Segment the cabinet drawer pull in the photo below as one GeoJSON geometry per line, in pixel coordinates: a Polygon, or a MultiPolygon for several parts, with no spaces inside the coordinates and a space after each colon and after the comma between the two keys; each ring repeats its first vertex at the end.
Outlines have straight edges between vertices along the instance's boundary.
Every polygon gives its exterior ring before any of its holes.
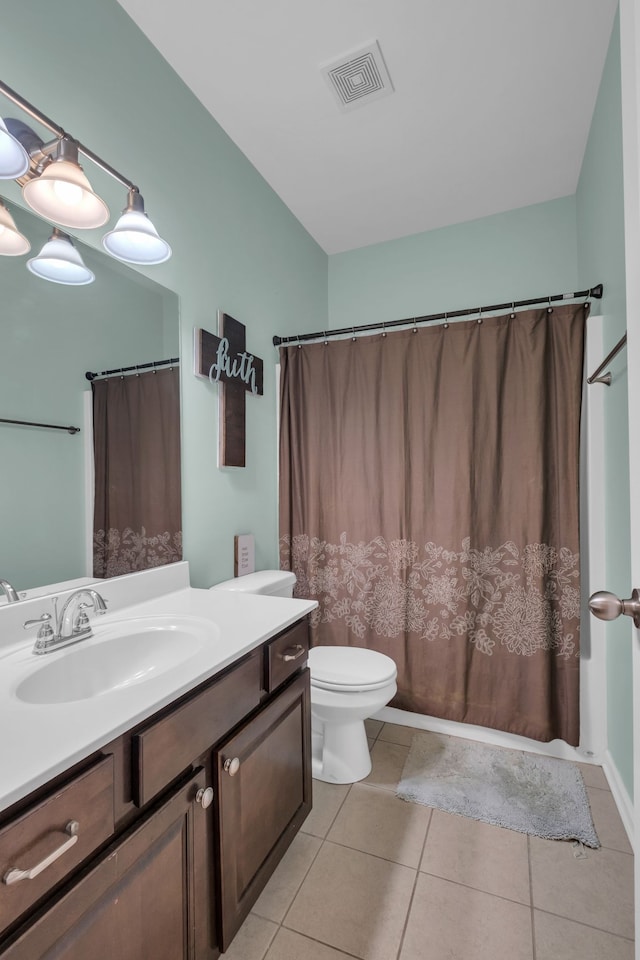
{"type": "Polygon", "coordinates": [[[214,793],[212,787],[205,788],[198,788],[195,799],[205,810],[211,805],[214,797],[214,793]]]}
{"type": "Polygon", "coordinates": [[[306,647],[298,644],[295,646],[289,648],[278,656],[285,662],[293,661],[299,659],[306,651],[306,647]]]}
{"type": "Polygon", "coordinates": [[[68,834],[68,838],[50,854],[33,867],[27,870],[22,870],[18,868],[10,868],[4,875],[2,879],[3,883],[7,885],[11,885],[25,879],[33,879],[53,863],[77,842],[79,830],[79,823],[73,819],[67,823],[64,832],[68,834]]]}
{"type": "Polygon", "coordinates": [[[234,757],[233,759],[229,758],[224,761],[223,770],[231,776],[235,776],[239,769],[240,765],[240,761],[238,757],[234,757]]]}

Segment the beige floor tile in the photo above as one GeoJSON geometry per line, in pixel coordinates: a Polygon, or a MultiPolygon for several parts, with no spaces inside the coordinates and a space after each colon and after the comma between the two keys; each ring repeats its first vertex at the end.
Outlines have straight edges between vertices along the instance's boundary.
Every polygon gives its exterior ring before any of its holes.
{"type": "Polygon", "coordinates": [[[326,945],[284,928],[280,928],[280,931],[273,942],[265,960],[351,960],[351,956],[326,945]]]}
{"type": "Polygon", "coordinates": [[[634,960],[634,942],[566,919],[538,911],[534,911],[534,922],[536,953],[536,960],[634,960]]]}
{"type": "Polygon", "coordinates": [[[525,904],[530,904],[530,888],[527,837],[523,834],[434,809],[420,869],[427,873],[525,904]]]}
{"type": "Polygon", "coordinates": [[[420,873],[399,960],[453,960],[533,960],[533,951],[530,907],[425,874],[420,873]]]}
{"type": "Polygon", "coordinates": [[[608,791],[594,788],[587,788],[588,796],[595,828],[602,846],[628,853],[633,853],[632,848],[612,794],[608,791]]]}
{"type": "Polygon", "coordinates": [[[319,838],[307,834],[299,833],[295,838],[253,908],[253,913],[266,919],[280,923],[285,915],[322,844],[319,838]]]}
{"type": "Polygon", "coordinates": [[[602,767],[594,764],[580,763],[575,764],[579,769],[583,777],[584,782],[587,787],[593,787],[601,789],[609,790],[610,788],[602,767]]]}
{"type": "Polygon", "coordinates": [[[379,739],[390,742],[406,746],[410,746],[414,735],[416,732],[415,728],[397,724],[385,723],[379,734],[379,739]]]}
{"type": "Polygon", "coordinates": [[[409,749],[405,746],[382,741],[378,739],[371,750],[372,770],[369,776],[361,782],[395,791],[401,778],[409,749]]]}
{"type": "Polygon", "coordinates": [[[347,784],[332,784],[314,779],[312,787],[313,797],[313,805],[312,810],[302,826],[302,831],[321,838],[325,837],[351,787],[347,784]]]}
{"type": "Polygon", "coordinates": [[[262,960],[279,928],[277,924],[265,919],[249,914],[224,955],[225,960],[262,960]]]}
{"type": "Polygon", "coordinates": [[[356,783],[352,788],[327,836],[328,840],[414,868],[418,867],[431,812],[430,808],[402,801],[388,790],[356,783]]]}
{"type": "Polygon", "coordinates": [[[389,960],[397,955],[416,875],[412,869],[325,841],[293,903],[284,921],[284,926],[365,960],[389,960]]]}
{"type": "Polygon", "coordinates": [[[606,848],[587,850],[587,859],[575,859],[572,844],[530,837],[530,855],[532,882],[532,902],[536,908],[631,939],[634,935],[633,890],[633,856],[606,848]]]}
{"type": "Polygon", "coordinates": [[[369,718],[365,720],[365,726],[366,732],[368,737],[375,740],[378,736],[383,726],[383,721],[382,721],[369,718]]]}

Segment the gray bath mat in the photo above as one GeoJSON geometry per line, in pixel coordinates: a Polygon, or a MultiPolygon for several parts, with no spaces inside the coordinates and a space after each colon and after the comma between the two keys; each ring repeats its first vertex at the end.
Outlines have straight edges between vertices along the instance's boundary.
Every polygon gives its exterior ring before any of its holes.
{"type": "Polygon", "coordinates": [[[400,798],[521,832],[549,839],[576,840],[597,849],[600,845],[593,823],[584,783],[579,769],[570,762],[432,733],[421,732],[414,735],[397,793],[400,798]]]}

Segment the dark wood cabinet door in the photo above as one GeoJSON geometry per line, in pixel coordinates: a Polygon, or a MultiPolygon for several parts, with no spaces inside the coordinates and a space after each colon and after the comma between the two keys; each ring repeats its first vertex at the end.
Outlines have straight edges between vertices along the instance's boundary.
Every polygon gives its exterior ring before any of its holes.
{"type": "Polygon", "coordinates": [[[212,826],[212,807],[206,810],[195,800],[198,790],[207,786],[203,770],[199,771],[132,829],[48,909],[41,911],[30,924],[0,955],[5,960],[140,960],[211,960],[218,955],[213,927],[212,826]]]}
{"type": "Polygon", "coordinates": [[[305,670],[294,679],[266,706],[214,752],[216,794],[219,900],[220,904],[219,933],[221,949],[226,950],[311,808],[311,769],[309,671],[305,670]]]}

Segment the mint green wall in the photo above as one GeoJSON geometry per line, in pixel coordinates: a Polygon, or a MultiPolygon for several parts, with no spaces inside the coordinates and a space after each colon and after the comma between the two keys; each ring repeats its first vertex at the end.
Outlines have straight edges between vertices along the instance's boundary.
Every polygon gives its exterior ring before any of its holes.
{"type": "MultiPolygon", "coordinates": [[[[1,79],[140,186],[149,215],[173,247],[173,259],[146,272],[159,283],[175,291],[180,298],[182,375],[184,548],[194,586],[204,586],[233,575],[233,535],[252,531],[256,537],[256,564],[262,566],[277,565],[275,352],[271,336],[325,326],[327,313],[327,257],[114,0],[3,0],[0,39],[1,79]],[[216,333],[216,309],[224,309],[246,325],[248,349],[265,360],[264,397],[247,398],[247,467],[243,470],[217,469],[217,388],[191,374],[193,328],[200,325],[216,333]]],[[[123,188],[86,162],[85,169],[115,216],[127,200],[123,188]]],[[[88,242],[99,246],[101,233],[90,232],[88,242]]]]}
{"type": "MultiPolygon", "coordinates": [[[[577,190],[577,236],[579,275],[583,284],[595,276],[604,283],[605,294],[601,307],[606,323],[605,356],[625,332],[625,268],[620,60],[619,19],[616,18],[577,190]]],[[[626,350],[611,364],[612,387],[594,386],[590,388],[604,391],[606,444],[605,450],[606,502],[602,505],[606,523],[606,582],[600,586],[626,596],[630,596],[630,566],[627,371],[626,350]]],[[[630,621],[625,617],[607,625],[607,722],[609,751],[629,794],[633,797],[633,747],[632,634],[630,621]]]]}
{"type": "Polygon", "coordinates": [[[329,260],[329,322],[333,328],[366,322],[375,322],[564,292],[576,290],[577,270],[575,231],[575,198],[568,197],[332,256],[329,260]]]}
{"type": "MultiPolygon", "coordinates": [[[[232,575],[234,533],[254,532],[259,567],[277,563],[274,335],[341,326],[571,290],[602,280],[608,293],[604,308],[612,316],[611,343],[624,329],[624,300],[619,100],[619,61],[616,26],[576,198],[569,197],[327,258],[274,193],[113,0],[3,0],[0,39],[1,78],[141,186],[150,216],[175,250],[172,260],[146,273],[179,295],[182,368],[184,541],[194,586],[202,586],[232,575]],[[249,349],[265,360],[265,396],[248,398],[246,470],[217,469],[217,388],[191,376],[193,326],[214,330],[219,307],[246,324],[249,349]]],[[[628,576],[625,500],[626,374],[622,360],[607,400],[607,415],[613,427],[609,450],[611,486],[606,511],[611,537],[607,557],[611,586],[623,590],[628,576]]],[[[630,704],[629,642],[624,635],[611,644],[609,670],[611,751],[630,792],[631,745],[625,707],[630,704]]],[[[123,189],[86,162],[87,172],[115,215],[125,202],[123,189]]],[[[0,185],[0,194],[20,200],[14,183],[0,185]]],[[[99,248],[100,233],[92,232],[82,238],[99,248]]],[[[38,393],[45,403],[51,390],[43,382],[38,393]]]]}

